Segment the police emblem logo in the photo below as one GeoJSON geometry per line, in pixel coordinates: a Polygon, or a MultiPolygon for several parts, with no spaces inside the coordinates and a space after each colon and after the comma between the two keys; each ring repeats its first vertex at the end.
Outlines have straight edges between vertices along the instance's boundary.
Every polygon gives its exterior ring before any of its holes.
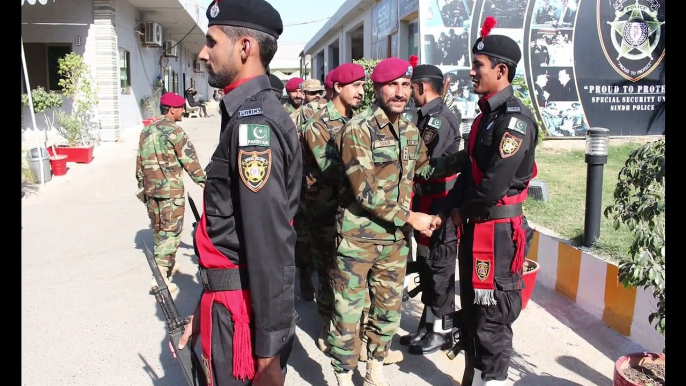
{"type": "Polygon", "coordinates": [[[218,3],[214,3],[210,9],[210,15],[212,18],[216,18],[219,13],[219,6],[216,4],[218,3]]]}
{"type": "Polygon", "coordinates": [[[436,130],[428,128],[427,127],[422,134],[422,139],[426,145],[430,143],[435,139],[436,135],[436,130]]]}
{"type": "Polygon", "coordinates": [[[512,156],[517,153],[521,146],[523,140],[514,136],[506,131],[501,140],[499,148],[500,150],[500,154],[501,158],[508,158],[512,156]]]}
{"type": "Polygon", "coordinates": [[[477,50],[482,50],[484,48],[484,44],[483,41],[480,41],[477,46],[477,50]]]}
{"type": "Polygon", "coordinates": [[[269,178],[271,166],[271,149],[259,152],[255,151],[248,151],[240,150],[239,153],[240,176],[245,186],[253,192],[257,192],[262,188],[263,188],[269,178]]]}
{"type": "Polygon", "coordinates": [[[491,269],[491,262],[487,260],[477,259],[476,260],[475,269],[475,273],[477,277],[480,281],[485,281],[488,276],[489,276],[491,269]]]}

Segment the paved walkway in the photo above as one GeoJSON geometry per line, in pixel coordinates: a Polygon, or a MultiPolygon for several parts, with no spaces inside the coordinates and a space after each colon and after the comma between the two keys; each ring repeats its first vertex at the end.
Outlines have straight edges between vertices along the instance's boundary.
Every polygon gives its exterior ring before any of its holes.
{"type": "MultiPolygon", "coordinates": [[[[66,175],[56,177],[22,200],[22,385],[32,386],[185,385],[181,372],[168,350],[163,316],[153,297],[148,293],[151,275],[142,249],[143,241],[152,246],[152,234],[144,207],[135,197],[135,161],[138,131],[127,131],[118,143],[106,143],[96,147],[94,161],[87,165],[69,163],[66,175]]],[[[553,291],[537,286],[528,307],[514,324],[514,353],[508,384],[521,386],[611,385],[614,360],[627,352],[641,351],[640,347],[618,334],[553,291]]],[[[336,384],[329,360],[314,346],[319,327],[315,304],[297,299],[296,308],[302,319],[298,326],[298,338],[290,361],[286,384],[290,386],[336,384]]],[[[425,357],[408,354],[398,343],[393,346],[405,352],[405,361],[385,368],[391,385],[460,385],[464,362],[462,355],[451,361],[441,351],[425,357]]],[[[197,261],[193,253],[190,234],[192,215],[188,209],[178,261],[182,271],[173,279],[181,289],[176,302],[182,315],[191,314],[200,293],[197,277],[197,261]]],[[[218,140],[219,116],[187,119],[181,123],[195,145],[202,163],[206,164],[218,140]]],[[[400,334],[414,330],[421,311],[418,300],[413,299],[404,305],[400,334]]],[[[188,192],[199,204],[202,191],[186,176],[188,192]]],[[[360,385],[363,377],[356,373],[354,383],[360,385]]],[[[359,374],[365,374],[362,363],[359,374]]]]}

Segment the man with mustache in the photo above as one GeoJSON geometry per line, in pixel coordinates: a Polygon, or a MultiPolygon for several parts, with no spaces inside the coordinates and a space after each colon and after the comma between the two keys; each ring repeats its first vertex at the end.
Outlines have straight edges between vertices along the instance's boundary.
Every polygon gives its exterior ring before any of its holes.
{"type": "Polygon", "coordinates": [[[358,338],[358,330],[367,295],[371,302],[368,320],[362,328],[367,340],[367,362],[364,386],[387,385],[383,372],[383,364],[400,321],[400,310],[408,249],[402,228],[406,223],[416,230],[429,235],[442,224],[439,217],[409,210],[413,181],[416,176],[426,178],[457,174],[466,160],[464,152],[429,160],[427,148],[421,140],[418,129],[402,116],[410,94],[410,82],[412,67],[408,61],[393,57],[382,60],[376,65],[371,75],[377,100],[373,108],[350,120],[341,130],[336,138],[336,144],[344,174],[338,189],[340,203],[336,218],[336,246],[335,261],[331,274],[335,301],[328,337],[332,366],[339,385],[352,386],[352,370],[357,368],[358,356],[355,348],[358,338]]]}
{"type": "Polygon", "coordinates": [[[203,212],[194,236],[194,245],[198,253],[203,293],[180,341],[179,347],[192,350],[199,333],[201,340],[202,361],[209,386],[263,385],[284,385],[285,373],[295,334],[295,325],[298,318],[294,305],[295,270],[294,253],[296,234],[291,224],[298,206],[302,177],[301,149],[294,124],[274,94],[266,70],[277,49],[277,39],[284,29],[279,13],[266,0],[214,0],[207,7],[208,28],[205,45],[197,57],[206,64],[210,86],[224,89],[225,95],[220,104],[222,122],[219,142],[206,169],[207,180],[204,192],[203,212]]]}
{"type": "Polygon", "coordinates": [[[481,112],[473,122],[467,146],[472,165],[458,176],[458,193],[451,216],[454,223],[460,230],[458,264],[462,317],[460,338],[465,349],[466,375],[472,373],[474,379],[463,379],[461,383],[476,386],[490,386],[505,385],[512,353],[513,323],[519,316],[522,306],[521,290],[524,258],[533,231],[529,228],[522,211],[522,203],[526,200],[529,181],[536,175],[535,150],[538,133],[537,124],[532,112],[515,96],[511,83],[514,78],[517,64],[521,58],[521,51],[515,40],[503,35],[489,35],[490,30],[496,23],[492,17],[488,17],[472,50],[474,56],[470,73],[474,86],[474,92],[482,97],[478,101],[481,112]]]}
{"type": "Polygon", "coordinates": [[[286,82],[285,87],[288,97],[288,101],[283,104],[283,106],[289,115],[296,110],[302,105],[304,99],[304,95],[302,89],[302,84],[304,80],[298,77],[295,77],[290,79],[286,82]]]}

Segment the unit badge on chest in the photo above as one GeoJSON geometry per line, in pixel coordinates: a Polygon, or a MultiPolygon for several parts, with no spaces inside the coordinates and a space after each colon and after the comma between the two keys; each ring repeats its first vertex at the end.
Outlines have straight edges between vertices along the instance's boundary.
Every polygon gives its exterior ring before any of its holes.
{"type": "Polygon", "coordinates": [[[254,192],[259,191],[266,183],[270,175],[271,163],[271,150],[261,151],[262,152],[252,151],[246,151],[240,150],[239,153],[240,175],[241,179],[247,188],[254,192]]]}
{"type": "Polygon", "coordinates": [[[426,128],[422,134],[422,139],[426,145],[433,141],[436,137],[437,131],[433,129],[429,128],[426,128]]]}
{"type": "Polygon", "coordinates": [[[501,158],[508,158],[512,156],[517,153],[521,146],[522,140],[507,132],[506,131],[501,140],[499,148],[501,158]]]}

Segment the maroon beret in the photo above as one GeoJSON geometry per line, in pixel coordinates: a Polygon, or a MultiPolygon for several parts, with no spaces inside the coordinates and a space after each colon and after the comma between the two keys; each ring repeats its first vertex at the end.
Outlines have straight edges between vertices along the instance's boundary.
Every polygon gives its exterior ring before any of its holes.
{"type": "Polygon", "coordinates": [[[185,98],[178,94],[171,92],[167,92],[161,96],[160,100],[160,104],[165,106],[174,107],[180,107],[184,106],[185,102],[185,98]]]}
{"type": "Polygon", "coordinates": [[[407,61],[396,57],[390,57],[379,62],[375,67],[371,75],[371,80],[376,83],[382,84],[390,82],[402,77],[411,78],[413,71],[411,64],[407,61]]]}
{"type": "Polygon", "coordinates": [[[346,63],[337,67],[336,71],[332,78],[332,84],[337,82],[343,85],[349,84],[360,80],[364,80],[366,76],[364,69],[361,65],[353,63],[346,63]]]}
{"type": "Polygon", "coordinates": [[[298,77],[295,77],[288,80],[285,86],[286,91],[290,93],[291,92],[295,91],[297,89],[302,87],[301,85],[303,81],[303,79],[298,77]]]}
{"type": "Polygon", "coordinates": [[[334,72],[335,70],[336,72],[336,68],[328,72],[328,74],[325,79],[325,87],[331,89],[333,89],[333,83],[332,79],[334,72]]]}

